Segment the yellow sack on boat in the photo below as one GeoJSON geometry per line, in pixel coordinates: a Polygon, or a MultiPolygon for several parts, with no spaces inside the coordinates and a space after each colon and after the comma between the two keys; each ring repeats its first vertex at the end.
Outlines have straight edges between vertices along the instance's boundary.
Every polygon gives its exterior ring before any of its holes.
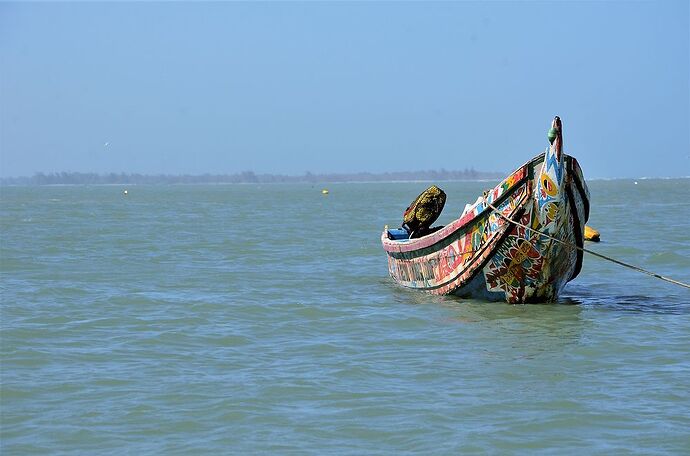
{"type": "Polygon", "coordinates": [[[432,223],[438,218],[442,211],[446,201],[446,194],[439,187],[432,185],[418,196],[408,207],[405,211],[403,217],[403,227],[410,233],[415,233],[418,235],[422,235],[427,232],[432,223]]]}

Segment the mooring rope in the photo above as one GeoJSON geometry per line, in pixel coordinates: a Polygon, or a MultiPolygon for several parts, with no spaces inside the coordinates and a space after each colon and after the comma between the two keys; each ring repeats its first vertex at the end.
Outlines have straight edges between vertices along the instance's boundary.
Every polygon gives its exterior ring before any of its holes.
{"type": "Polygon", "coordinates": [[[510,219],[485,199],[486,204],[495,212],[510,223],[521,227],[558,242],[564,245],[593,255],[631,269],[651,276],[664,281],[690,289],[690,284],[684,283],[661,275],[621,261],[576,245],[547,234],[518,222],[510,219]]]}

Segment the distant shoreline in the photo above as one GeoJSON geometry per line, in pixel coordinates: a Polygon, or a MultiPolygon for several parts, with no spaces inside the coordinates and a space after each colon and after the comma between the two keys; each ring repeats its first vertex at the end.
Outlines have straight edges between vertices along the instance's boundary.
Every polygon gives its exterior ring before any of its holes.
{"type": "Polygon", "coordinates": [[[148,184],[228,184],[247,183],[251,184],[288,183],[318,183],[397,182],[442,181],[475,181],[503,179],[507,174],[496,172],[484,172],[471,169],[460,171],[426,171],[404,172],[370,173],[366,172],[354,173],[340,173],[314,174],[309,172],[298,176],[269,174],[256,174],[250,171],[234,174],[171,175],[154,175],[115,173],[102,174],[92,173],[65,172],[45,174],[38,173],[30,177],[10,177],[0,178],[0,185],[125,185],[148,184]]]}
{"type": "MultiPolygon", "coordinates": [[[[257,174],[251,172],[223,175],[153,175],[114,173],[105,174],[87,173],[56,173],[48,174],[38,173],[31,177],[10,177],[0,178],[0,186],[59,186],[82,185],[162,185],[169,184],[192,185],[205,184],[214,185],[237,184],[266,184],[299,183],[314,184],[323,183],[391,183],[442,182],[497,182],[506,177],[506,173],[476,171],[472,169],[463,171],[429,171],[374,173],[342,173],[291,175],[257,174]]],[[[587,181],[607,181],[624,180],[641,181],[657,179],[663,180],[680,179],[690,179],[690,176],[668,177],[606,177],[588,178],[587,181]]]]}

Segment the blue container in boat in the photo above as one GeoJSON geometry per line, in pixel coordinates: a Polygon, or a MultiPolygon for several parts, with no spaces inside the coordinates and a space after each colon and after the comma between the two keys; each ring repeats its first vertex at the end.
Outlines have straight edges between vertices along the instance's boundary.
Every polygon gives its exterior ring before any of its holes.
{"type": "Polygon", "coordinates": [[[409,233],[404,229],[389,229],[388,231],[388,235],[389,239],[396,240],[405,240],[409,239],[409,233]]]}

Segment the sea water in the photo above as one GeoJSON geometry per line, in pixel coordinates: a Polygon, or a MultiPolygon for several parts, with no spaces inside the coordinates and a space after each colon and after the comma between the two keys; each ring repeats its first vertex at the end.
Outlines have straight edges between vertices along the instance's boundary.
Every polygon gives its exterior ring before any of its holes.
{"type": "MultiPolygon", "coordinates": [[[[690,452],[690,291],[586,254],[581,275],[568,285],[557,304],[511,305],[432,296],[399,288],[387,275],[387,262],[378,237],[385,224],[398,226],[405,206],[430,183],[328,184],[329,194],[321,194],[325,184],[0,187],[1,279],[0,451],[3,455],[36,454],[373,454],[686,454],[690,452]]],[[[590,181],[592,200],[590,224],[601,232],[602,243],[587,243],[587,249],[690,283],[690,179],[590,181]]],[[[448,223],[493,182],[448,182],[439,184],[449,195],[440,223],[448,223]]]]}

